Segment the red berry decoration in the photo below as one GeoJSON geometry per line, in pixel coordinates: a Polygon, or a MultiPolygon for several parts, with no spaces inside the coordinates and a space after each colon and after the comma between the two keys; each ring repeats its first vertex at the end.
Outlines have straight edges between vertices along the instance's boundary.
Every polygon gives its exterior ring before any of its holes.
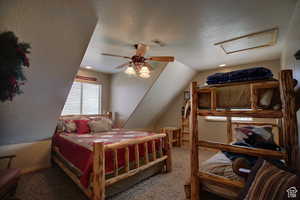
{"type": "Polygon", "coordinates": [[[29,49],[31,48],[28,43],[18,42],[18,39],[13,32],[8,31],[0,33],[0,101],[4,102],[8,100],[12,101],[15,96],[22,93],[20,86],[23,85],[26,80],[23,70],[23,66],[29,67],[30,65],[29,60],[26,54],[30,53],[29,49]]]}

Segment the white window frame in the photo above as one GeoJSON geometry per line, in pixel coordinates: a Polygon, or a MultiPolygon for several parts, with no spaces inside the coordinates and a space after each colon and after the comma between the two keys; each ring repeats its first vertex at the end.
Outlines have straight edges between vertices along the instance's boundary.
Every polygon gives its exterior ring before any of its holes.
{"type": "MultiPolygon", "coordinates": [[[[98,107],[98,113],[96,114],[101,114],[102,112],[102,84],[98,83],[94,83],[82,81],[75,81],[71,84],[73,85],[74,82],[79,82],[81,85],[80,100],[80,114],[78,115],[88,115],[87,113],[83,113],[83,86],[82,84],[93,84],[98,85],[99,89],[99,95],[98,99],[99,97],[98,104],[99,102],[98,107]]],[[[64,107],[63,107],[61,115],[63,116],[66,115],[77,115],[75,114],[63,114],[64,107]]],[[[71,91],[71,88],[68,94],[69,96],[70,91],[71,91]]],[[[66,99],[66,102],[65,103],[68,101],[66,99]]],[[[65,104],[63,105],[65,106],[65,104]]],[[[68,96],[67,97],[68,99],[68,96]]]]}

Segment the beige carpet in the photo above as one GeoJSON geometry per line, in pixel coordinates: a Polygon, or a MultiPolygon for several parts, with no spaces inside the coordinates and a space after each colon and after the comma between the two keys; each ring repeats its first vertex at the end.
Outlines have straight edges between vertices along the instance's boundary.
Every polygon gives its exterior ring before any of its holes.
{"type": "MultiPolygon", "coordinates": [[[[148,179],[136,185],[130,189],[117,195],[113,196],[110,200],[184,200],[185,198],[184,190],[183,186],[188,177],[189,171],[188,167],[189,165],[189,153],[188,149],[174,147],[173,150],[173,172],[166,174],[159,174],[148,179]]],[[[57,168],[51,168],[22,176],[17,191],[17,197],[21,200],[85,200],[85,197],[77,187],[62,171],[57,168]]],[[[200,160],[205,160],[214,154],[213,152],[201,151],[199,156],[200,160]]],[[[206,200],[215,199],[220,199],[216,197],[209,196],[202,198],[206,200]]]]}

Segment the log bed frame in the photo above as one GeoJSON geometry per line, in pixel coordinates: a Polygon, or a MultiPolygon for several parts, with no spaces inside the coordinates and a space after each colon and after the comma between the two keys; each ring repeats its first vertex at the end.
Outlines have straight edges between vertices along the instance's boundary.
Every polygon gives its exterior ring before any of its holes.
{"type": "MultiPolygon", "coordinates": [[[[158,134],[141,138],[133,139],[128,140],[117,143],[108,144],[106,145],[102,142],[95,142],[93,145],[93,160],[92,181],[91,183],[92,187],[86,188],[83,187],[77,175],[69,168],[71,167],[66,164],[67,160],[63,160],[63,157],[59,151],[59,149],[54,147],[52,150],[52,161],[58,165],[72,180],[83,192],[89,199],[94,200],[104,200],[106,188],[116,183],[126,179],[137,175],[141,172],[151,168],[160,164],[164,167],[164,172],[171,172],[172,168],[171,157],[171,144],[168,135],[164,134],[158,134]],[[112,150],[114,159],[114,176],[110,178],[106,179],[105,176],[105,151],[112,150]],[[125,172],[121,174],[118,173],[118,163],[117,150],[121,148],[125,148],[125,172]],[[137,158],[134,162],[134,169],[130,169],[129,154],[129,146],[134,144],[135,157],[137,158]],[[139,156],[139,151],[138,144],[144,144],[145,152],[145,164],[140,165],[139,156]],[[160,143],[159,150],[161,157],[158,158],[156,155],[155,140],[162,139],[162,142],[160,143]],[[153,153],[153,157],[150,161],[148,154],[148,145],[145,144],[151,141],[152,143],[151,148],[153,153]],[[165,155],[162,154],[163,150],[163,146],[165,149],[165,155]]],[[[112,119],[112,113],[108,111],[108,113],[100,115],[80,115],[91,118],[104,117],[112,119]]],[[[72,117],[75,115],[69,115],[67,116],[63,116],[60,118],[72,117]]]]}
{"type": "Polygon", "coordinates": [[[199,159],[198,155],[199,147],[203,147],[232,152],[241,153],[254,156],[271,158],[284,159],[289,167],[296,168],[296,161],[298,157],[298,135],[295,103],[295,96],[292,70],[282,70],[279,74],[279,81],[266,81],[241,83],[223,84],[205,87],[206,88],[198,88],[197,82],[192,82],[190,89],[191,101],[190,127],[191,133],[190,169],[191,200],[197,200],[201,199],[200,193],[201,189],[201,182],[207,182],[219,185],[237,188],[240,189],[244,187],[244,182],[236,181],[199,170],[199,159]],[[270,125],[278,128],[279,138],[279,145],[283,146],[285,150],[284,152],[254,148],[245,147],[229,144],[232,140],[232,125],[270,125]],[[250,84],[251,98],[251,111],[241,111],[217,110],[216,91],[214,87],[223,87],[238,84],[250,84]],[[198,140],[198,134],[201,134],[201,129],[198,131],[198,116],[223,116],[227,117],[227,130],[228,144],[198,140]],[[282,108],[281,110],[263,110],[258,108],[258,96],[256,92],[258,88],[279,88],[280,92],[282,108]],[[263,123],[255,122],[247,123],[243,122],[241,123],[232,122],[230,117],[243,117],[266,118],[270,118],[277,119],[278,124],[272,123],[263,123]],[[202,110],[198,109],[198,94],[205,92],[211,94],[211,108],[208,110],[202,110]]]}

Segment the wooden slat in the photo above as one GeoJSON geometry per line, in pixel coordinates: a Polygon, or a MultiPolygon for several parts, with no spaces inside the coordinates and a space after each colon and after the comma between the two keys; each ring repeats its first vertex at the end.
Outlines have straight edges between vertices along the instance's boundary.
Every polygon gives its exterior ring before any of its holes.
{"type": "Polygon", "coordinates": [[[283,121],[283,125],[284,139],[285,147],[288,153],[288,165],[292,168],[297,168],[298,152],[298,129],[297,125],[296,106],[294,86],[293,76],[292,74],[292,70],[282,70],[280,73],[280,84],[281,98],[283,114],[284,114],[283,121]]]}
{"type": "Polygon", "coordinates": [[[115,148],[113,152],[115,153],[113,153],[114,157],[114,176],[118,176],[118,150],[116,149],[115,148]]]}
{"type": "Polygon", "coordinates": [[[227,142],[228,144],[232,142],[233,138],[232,131],[232,121],[231,117],[227,117],[227,142]]]}
{"type": "Polygon", "coordinates": [[[126,147],[125,150],[125,172],[128,172],[130,167],[129,152],[129,147],[126,147]]]}
{"type": "Polygon", "coordinates": [[[256,89],[260,89],[264,88],[262,89],[278,88],[279,86],[279,82],[277,81],[268,81],[270,82],[255,83],[250,84],[256,89]]]}
{"type": "Polygon", "coordinates": [[[203,90],[207,89],[208,92],[210,88],[219,87],[226,87],[230,86],[243,85],[258,84],[257,88],[259,88],[259,84],[264,85],[268,88],[269,84],[271,88],[271,86],[275,85],[273,84],[278,84],[278,81],[274,79],[270,79],[272,80],[264,80],[250,81],[240,82],[236,82],[220,84],[214,84],[206,86],[201,87],[196,90],[203,90]]]}
{"type": "Polygon", "coordinates": [[[284,146],[284,137],[283,130],[282,121],[282,117],[281,119],[277,119],[277,123],[278,133],[279,140],[278,142],[280,146],[284,146]]]}
{"type": "Polygon", "coordinates": [[[216,116],[241,117],[245,117],[264,118],[280,118],[282,117],[282,113],[281,111],[271,110],[261,110],[251,111],[253,110],[247,111],[239,111],[231,110],[233,111],[225,110],[219,110],[215,111],[205,110],[198,110],[198,115],[203,116],[216,116]]]}
{"type": "Polygon", "coordinates": [[[163,156],[163,157],[156,159],[158,160],[153,161],[148,164],[142,166],[138,168],[131,170],[127,173],[120,175],[116,177],[111,178],[111,179],[106,180],[106,186],[109,186],[121,180],[125,179],[134,175],[154,165],[161,162],[165,161],[167,158],[167,156],[163,156]]]}
{"type": "Polygon", "coordinates": [[[113,150],[117,148],[119,149],[124,148],[131,145],[139,144],[147,142],[153,140],[161,138],[163,138],[167,135],[163,133],[160,134],[156,134],[151,136],[141,137],[143,138],[137,138],[133,140],[126,140],[118,143],[114,143],[105,145],[105,150],[113,150]]]}
{"type": "Polygon", "coordinates": [[[220,176],[213,174],[205,172],[203,172],[199,171],[198,176],[198,177],[204,181],[210,182],[211,183],[218,184],[222,186],[229,186],[242,189],[245,185],[245,183],[241,181],[233,180],[220,176]]]}
{"type": "Polygon", "coordinates": [[[159,154],[161,158],[163,155],[163,140],[161,139],[159,143],[159,154]]]}
{"type": "Polygon", "coordinates": [[[156,160],[157,155],[156,157],[156,151],[155,140],[153,140],[152,143],[152,150],[153,160],[156,160]]]}
{"type": "Polygon", "coordinates": [[[212,88],[211,91],[211,110],[216,110],[217,106],[217,96],[215,88],[212,88]]]}
{"type": "Polygon", "coordinates": [[[139,162],[140,164],[139,155],[139,145],[137,144],[134,145],[135,153],[135,167],[138,168],[139,168],[139,162]]]}
{"type": "Polygon", "coordinates": [[[256,110],[257,110],[258,102],[258,96],[257,91],[253,84],[250,84],[250,95],[251,109],[256,110]]]}
{"type": "Polygon", "coordinates": [[[197,147],[198,137],[198,124],[197,115],[198,101],[197,86],[197,82],[192,82],[191,86],[190,87],[191,103],[190,124],[190,128],[191,132],[190,137],[191,145],[190,164],[191,170],[190,168],[191,178],[191,200],[198,200],[200,199],[199,195],[200,183],[198,176],[199,167],[198,146],[197,147]]]}
{"type": "Polygon", "coordinates": [[[207,87],[208,88],[198,88],[197,91],[199,93],[211,93],[211,88],[207,87]]]}
{"type": "Polygon", "coordinates": [[[104,143],[100,142],[102,143],[94,143],[93,146],[93,175],[92,179],[93,183],[93,190],[92,199],[95,200],[104,200],[105,198],[105,154],[104,143]]]}
{"type": "Polygon", "coordinates": [[[285,159],[286,157],[286,153],[284,152],[269,150],[257,148],[253,148],[235,145],[224,144],[222,143],[212,142],[204,141],[200,140],[198,143],[198,146],[209,148],[217,149],[225,151],[233,152],[234,153],[238,153],[255,156],[262,157],[272,158],[281,159],[285,159]]]}
{"type": "Polygon", "coordinates": [[[247,125],[262,126],[267,126],[278,127],[278,124],[274,123],[262,122],[232,122],[232,125],[244,125],[249,126],[247,125]]]}
{"type": "Polygon", "coordinates": [[[148,147],[148,143],[146,142],[142,145],[144,145],[145,155],[144,154],[145,162],[147,165],[149,162],[149,156],[148,147]]]}

